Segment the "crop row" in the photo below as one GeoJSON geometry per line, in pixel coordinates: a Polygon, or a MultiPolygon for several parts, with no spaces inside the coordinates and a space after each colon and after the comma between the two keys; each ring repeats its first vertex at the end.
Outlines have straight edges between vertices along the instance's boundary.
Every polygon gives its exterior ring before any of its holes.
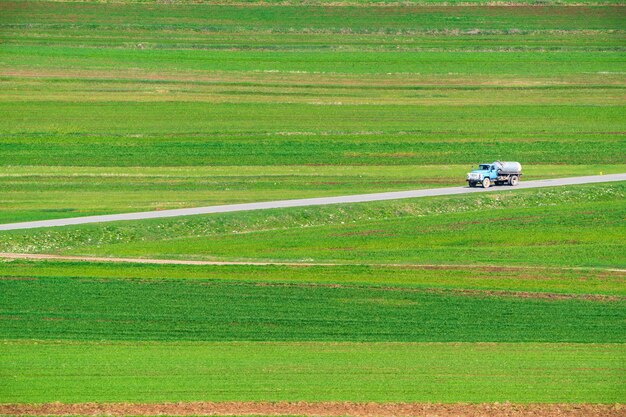
{"type": "Polygon", "coordinates": [[[541,268],[478,266],[424,266],[328,265],[195,265],[134,263],[117,263],[105,261],[53,260],[41,261],[31,260],[0,261],[0,278],[33,279],[66,276],[78,279],[98,279],[125,278],[141,280],[221,280],[225,282],[266,283],[289,285],[319,284],[330,285],[376,286],[409,291],[467,291],[479,296],[482,290],[486,293],[524,295],[533,298],[584,298],[600,300],[610,300],[617,297],[626,297],[625,278],[624,272],[595,269],[541,268]]]}
{"type": "MultiPolygon", "coordinates": [[[[4,116],[0,123],[0,134],[28,134],[34,136],[43,133],[53,134],[102,136],[107,135],[201,135],[209,143],[212,134],[296,133],[349,132],[412,132],[414,141],[422,133],[439,134],[442,139],[465,135],[499,135],[511,138],[520,135],[543,137],[567,134],[606,134],[608,143],[621,140],[620,132],[624,129],[623,106],[610,106],[526,105],[478,106],[340,105],[327,105],[323,106],[303,104],[225,103],[220,104],[183,102],[159,103],[133,103],[113,102],[92,104],[59,102],[0,102],[0,111],[4,116]]],[[[153,147],[158,147],[158,141],[152,141],[153,147]]],[[[311,138],[302,138],[299,142],[307,141],[311,138]]],[[[227,142],[227,138],[221,138],[220,142],[227,142]]],[[[274,142],[276,138],[266,138],[274,142]]]]}
{"type": "Polygon", "coordinates": [[[1,279],[0,285],[3,296],[0,302],[0,337],[7,339],[233,341],[389,341],[416,342],[584,342],[589,343],[626,342],[622,324],[626,318],[626,300],[594,301],[575,299],[551,300],[497,296],[394,290],[378,287],[264,284],[215,280],[101,279],[53,277],[28,279],[1,279]]]}
{"type": "Polygon", "coordinates": [[[183,4],[133,4],[128,2],[122,6],[118,3],[111,4],[86,2],[77,4],[51,1],[3,1],[1,8],[4,24],[30,23],[35,29],[39,26],[54,25],[61,28],[112,26],[134,28],[168,29],[195,28],[196,33],[248,29],[263,31],[292,32],[307,30],[351,30],[357,33],[365,33],[385,29],[396,32],[404,30],[471,29],[481,28],[530,30],[537,29],[623,29],[620,19],[624,14],[622,5],[613,6],[569,7],[560,6],[530,7],[488,7],[438,6],[364,7],[324,7],[307,4],[270,6],[249,4],[245,7],[239,5],[183,4]]]}
{"type": "Polygon", "coordinates": [[[130,68],[135,70],[167,72],[182,71],[251,71],[345,74],[383,74],[392,73],[418,75],[446,75],[453,73],[460,75],[506,75],[556,77],[602,73],[607,75],[621,74],[623,63],[622,55],[620,51],[514,52],[491,51],[477,52],[366,52],[317,51],[303,52],[282,51],[210,50],[176,49],[172,50],[83,47],[68,47],[13,45],[3,45],[2,50],[8,61],[0,65],[0,69],[57,69],[72,70],[91,69],[103,71],[130,68]]]}
{"type": "Polygon", "coordinates": [[[148,343],[11,341],[1,343],[0,367],[6,377],[0,378],[0,402],[40,403],[54,401],[69,403],[92,401],[100,402],[219,401],[344,401],[497,402],[612,403],[621,401],[626,393],[622,384],[625,349],[623,344],[550,344],[392,343],[223,343],[148,343]]]}

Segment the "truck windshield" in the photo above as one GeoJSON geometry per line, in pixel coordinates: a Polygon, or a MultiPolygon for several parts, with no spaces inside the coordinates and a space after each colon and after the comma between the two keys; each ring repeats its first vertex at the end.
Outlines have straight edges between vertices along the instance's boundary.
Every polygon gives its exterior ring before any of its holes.
{"type": "Polygon", "coordinates": [[[490,165],[479,165],[479,169],[484,170],[488,170],[490,169],[490,165]]]}

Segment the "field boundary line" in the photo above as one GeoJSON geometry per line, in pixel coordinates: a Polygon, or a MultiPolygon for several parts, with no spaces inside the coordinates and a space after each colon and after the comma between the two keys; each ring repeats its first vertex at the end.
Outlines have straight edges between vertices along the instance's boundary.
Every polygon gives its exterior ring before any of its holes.
{"type": "Polygon", "coordinates": [[[150,416],[163,415],[188,416],[229,415],[233,416],[256,415],[270,415],[281,416],[294,415],[328,417],[340,416],[361,417],[365,416],[392,417],[428,416],[449,417],[463,415],[468,417],[489,416],[519,417],[534,416],[605,417],[624,416],[623,404],[547,404],[481,403],[477,404],[463,403],[444,404],[440,403],[405,403],[393,402],[387,403],[365,402],[288,402],[284,401],[274,402],[239,402],[230,402],[188,402],[166,403],[84,403],[64,404],[59,402],[39,404],[0,404],[0,415],[49,416],[73,415],[110,416],[150,416]]]}
{"type": "Polygon", "coordinates": [[[440,196],[501,191],[510,191],[524,189],[571,185],[576,185],[620,181],[626,181],[626,173],[617,174],[575,177],[530,181],[522,182],[514,187],[471,188],[467,186],[402,191],[316,198],[299,199],[225,205],[143,212],[65,218],[57,219],[14,223],[0,224],[0,231],[87,224],[96,223],[164,218],[208,214],[286,208],[368,202],[440,196]]]}
{"type": "Polygon", "coordinates": [[[358,263],[336,262],[300,262],[278,261],[216,261],[172,259],[138,258],[106,257],[70,255],[13,253],[0,253],[0,259],[25,260],[50,260],[95,263],[117,263],[171,265],[221,266],[263,266],[328,267],[365,266],[387,268],[445,269],[489,269],[512,270],[600,270],[604,271],[626,273],[626,269],[599,267],[567,267],[519,265],[471,264],[421,264],[399,263],[358,263]]]}

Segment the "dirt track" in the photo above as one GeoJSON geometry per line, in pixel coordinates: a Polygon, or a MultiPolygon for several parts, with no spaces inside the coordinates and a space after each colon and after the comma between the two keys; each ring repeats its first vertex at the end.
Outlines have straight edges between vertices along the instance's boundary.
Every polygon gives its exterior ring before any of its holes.
{"type": "Polygon", "coordinates": [[[170,259],[128,258],[83,256],[24,253],[0,253],[0,259],[58,260],[63,261],[89,262],[100,263],[131,263],[169,265],[198,265],[217,266],[236,265],[269,266],[273,265],[280,266],[343,266],[358,265],[363,266],[399,268],[432,269],[469,269],[501,271],[540,270],[600,270],[618,273],[624,273],[626,270],[613,268],[556,267],[544,266],[504,265],[456,264],[421,264],[357,263],[327,263],[270,261],[260,262],[254,261],[214,261],[170,259]]]}
{"type": "Polygon", "coordinates": [[[129,415],[143,416],[164,415],[178,416],[205,415],[230,415],[234,416],[253,415],[264,415],[338,416],[389,417],[393,416],[456,417],[462,416],[471,417],[536,417],[540,416],[553,417],[618,417],[626,416],[626,406],[621,404],[607,405],[577,404],[527,404],[523,405],[504,403],[466,404],[391,403],[382,404],[375,403],[322,402],[318,403],[296,402],[225,402],[221,403],[207,402],[190,402],[184,403],[139,404],[125,403],[113,403],[109,404],[89,403],[73,404],[51,403],[35,405],[0,405],[0,415],[29,415],[33,416],[56,415],[124,416],[129,415]]]}

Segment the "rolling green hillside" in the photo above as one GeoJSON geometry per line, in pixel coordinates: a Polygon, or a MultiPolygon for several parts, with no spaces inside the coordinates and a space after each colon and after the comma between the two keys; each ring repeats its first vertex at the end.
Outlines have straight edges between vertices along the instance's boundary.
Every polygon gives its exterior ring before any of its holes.
{"type": "Polygon", "coordinates": [[[75,226],[42,230],[17,230],[0,234],[0,251],[11,252],[58,253],[84,255],[220,260],[311,262],[385,263],[523,265],[566,267],[624,267],[624,184],[611,184],[563,187],[422,199],[228,213],[224,214],[75,226]]]}

